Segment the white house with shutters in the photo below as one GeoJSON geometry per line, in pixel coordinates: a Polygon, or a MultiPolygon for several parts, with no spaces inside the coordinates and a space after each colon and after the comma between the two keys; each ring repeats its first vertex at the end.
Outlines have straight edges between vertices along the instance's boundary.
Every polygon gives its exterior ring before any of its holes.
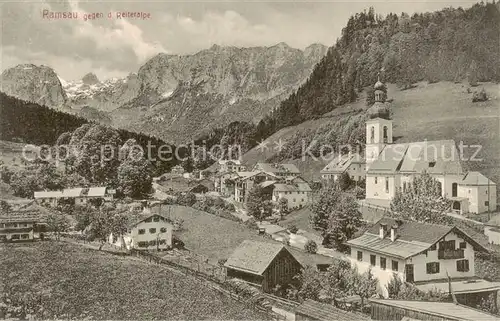
{"type": "Polygon", "coordinates": [[[406,282],[420,284],[446,282],[449,276],[453,279],[471,279],[475,278],[474,259],[475,251],[488,252],[485,248],[459,228],[447,226],[409,221],[397,220],[390,218],[382,218],[361,236],[346,242],[351,250],[350,259],[362,271],[367,270],[370,266],[375,275],[380,280],[382,289],[392,277],[394,273],[406,282]]]}

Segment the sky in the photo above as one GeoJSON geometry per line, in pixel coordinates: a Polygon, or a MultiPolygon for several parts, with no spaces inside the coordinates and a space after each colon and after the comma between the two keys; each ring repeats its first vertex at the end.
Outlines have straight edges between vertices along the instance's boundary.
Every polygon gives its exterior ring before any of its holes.
{"type": "Polygon", "coordinates": [[[424,1],[420,0],[406,1],[324,1],[283,1],[232,0],[224,1],[203,0],[165,1],[158,0],[140,1],[75,1],[71,0],[47,1],[18,1],[0,0],[0,70],[26,63],[50,66],[65,80],[77,80],[92,71],[102,80],[112,77],[123,77],[132,72],[137,72],[141,65],[158,53],[181,54],[190,54],[210,47],[214,44],[240,47],[271,46],[283,41],[292,47],[302,49],[313,43],[321,43],[331,47],[340,36],[341,31],[350,16],[373,6],[377,14],[426,12],[438,10],[450,6],[467,8],[477,1],[424,1]],[[50,19],[50,12],[78,12],[78,19],[50,19]],[[147,19],[135,18],[117,18],[116,12],[141,12],[149,15],[147,19]],[[103,17],[85,21],[84,14],[102,13],[103,17]],[[108,18],[110,12],[113,18],[108,18]]]}

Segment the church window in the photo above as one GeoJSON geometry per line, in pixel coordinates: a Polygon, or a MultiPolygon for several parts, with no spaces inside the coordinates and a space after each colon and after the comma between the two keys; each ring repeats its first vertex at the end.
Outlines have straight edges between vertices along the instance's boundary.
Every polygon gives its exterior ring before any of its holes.
{"type": "Polygon", "coordinates": [[[403,192],[406,192],[407,190],[407,183],[405,182],[403,182],[403,192]]]}
{"type": "Polygon", "coordinates": [[[388,130],[387,126],[384,126],[383,129],[383,137],[384,143],[387,143],[388,141],[388,130]]]}
{"type": "Polygon", "coordinates": [[[378,179],[376,176],[374,179],[374,183],[377,184],[378,183],[378,179]]]}
{"type": "Polygon", "coordinates": [[[386,193],[389,193],[389,179],[387,176],[385,179],[385,187],[386,193]]]}
{"type": "Polygon", "coordinates": [[[371,126],[370,133],[370,142],[373,143],[374,143],[375,130],[374,126],[371,126]]]}

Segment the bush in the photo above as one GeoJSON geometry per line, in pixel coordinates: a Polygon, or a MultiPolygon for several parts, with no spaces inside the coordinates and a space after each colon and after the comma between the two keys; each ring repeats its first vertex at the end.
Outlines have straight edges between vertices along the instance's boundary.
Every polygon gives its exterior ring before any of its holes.
{"type": "Polygon", "coordinates": [[[293,234],[296,234],[298,232],[298,228],[294,225],[291,225],[288,229],[289,232],[293,234]]]}
{"type": "Polygon", "coordinates": [[[362,187],[358,186],[357,185],[354,189],[354,193],[357,199],[361,199],[365,198],[365,194],[366,194],[364,189],[362,187]]]}
{"type": "Polygon", "coordinates": [[[177,200],[180,205],[189,206],[189,207],[193,206],[196,202],[196,197],[193,193],[189,192],[184,194],[179,195],[177,200]]]}
{"type": "Polygon", "coordinates": [[[486,101],[488,100],[488,96],[483,87],[481,90],[482,91],[476,92],[478,91],[474,92],[472,99],[472,102],[479,102],[486,101]]]}
{"type": "Polygon", "coordinates": [[[316,254],[318,248],[316,242],[312,241],[314,240],[309,240],[305,243],[304,248],[304,250],[309,253],[316,254]]]}

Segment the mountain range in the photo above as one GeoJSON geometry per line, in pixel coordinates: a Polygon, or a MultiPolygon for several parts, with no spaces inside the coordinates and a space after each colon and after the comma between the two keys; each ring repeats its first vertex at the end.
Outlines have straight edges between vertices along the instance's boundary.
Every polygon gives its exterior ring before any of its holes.
{"type": "Polygon", "coordinates": [[[303,50],[292,48],[283,42],[274,46],[244,48],[215,46],[191,55],[158,54],[149,60],[135,73],[131,73],[126,78],[101,81],[91,72],[78,81],[64,81],[51,67],[28,64],[20,65],[3,71],[1,78],[2,91],[11,96],[30,101],[116,127],[155,135],[165,140],[177,143],[184,143],[196,138],[216,126],[224,126],[235,120],[256,122],[275,108],[307,79],[314,67],[327,52],[327,47],[316,43],[303,50]]]}

